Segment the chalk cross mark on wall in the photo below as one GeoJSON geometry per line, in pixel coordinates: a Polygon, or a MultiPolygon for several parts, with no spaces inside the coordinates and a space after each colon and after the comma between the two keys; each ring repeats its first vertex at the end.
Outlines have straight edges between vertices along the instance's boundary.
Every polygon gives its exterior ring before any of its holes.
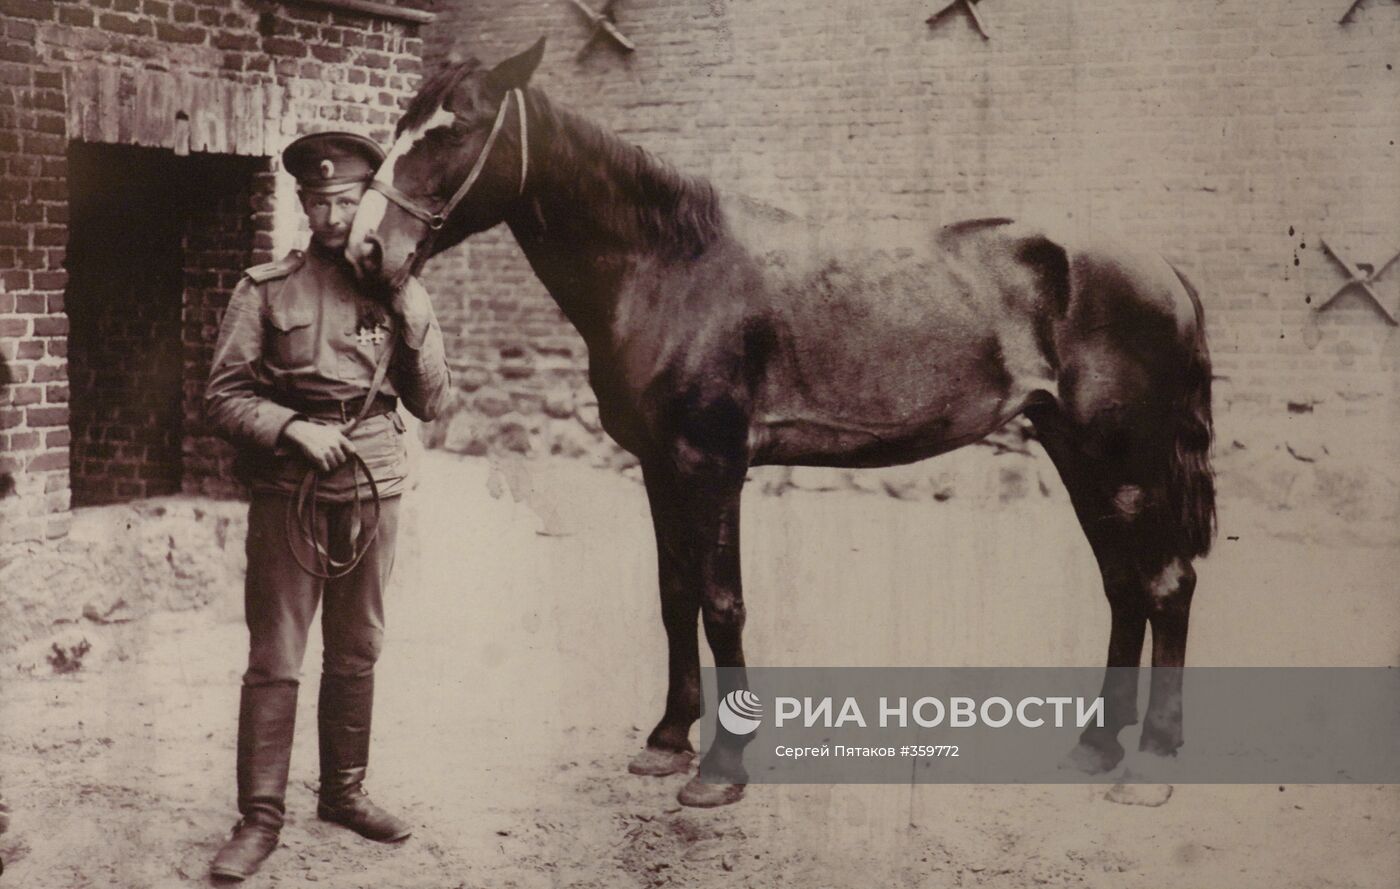
{"type": "Polygon", "coordinates": [[[1378,278],[1388,270],[1400,257],[1400,250],[1382,264],[1374,267],[1368,264],[1360,263],[1353,264],[1343,257],[1323,239],[1321,239],[1323,250],[1348,273],[1350,279],[1340,286],[1325,302],[1318,306],[1317,312],[1325,311],[1346,292],[1355,289],[1363,291],[1391,326],[1400,326],[1394,314],[1388,310],[1373,286],[1378,278]]]}
{"type": "Polygon", "coordinates": [[[600,10],[596,12],[580,0],[569,0],[593,26],[590,36],[575,58],[581,59],[605,36],[609,38],[626,53],[635,52],[635,44],[616,27],[613,10],[619,0],[608,0],[600,10]]]}
{"type": "Polygon", "coordinates": [[[961,8],[965,10],[984,40],[990,40],[990,35],[988,29],[977,10],[976,6],[979,0],[954,0],[926,19],[926,24],[931,27],[935,25],[953,10],[961,8]]]}
{"type": "Polygon", "coordinates": [[[1347,10],[1338,21],[1338,25],[1344,25],[1349,23],[1357,9],[1366,1],[1364,0],[1353,0],[1347,10]]]}

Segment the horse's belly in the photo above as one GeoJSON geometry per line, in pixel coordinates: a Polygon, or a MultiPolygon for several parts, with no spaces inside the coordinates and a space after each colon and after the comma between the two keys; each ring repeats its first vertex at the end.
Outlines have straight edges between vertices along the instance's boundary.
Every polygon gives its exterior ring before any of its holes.
{"type": "Polygon", "coordinates": [[[943,453],[981,439],[1015,416],[1037,392],[1055,392],[1046,364],[1027,331],[1020,326],[966,328],[961,336],[948,336],[948,328],[934,324],[916,334],[912,330],[885,338],[886,348],[868,348],[858,357],[849,336],[819,340],[771,368],[755,399],[750,447],[751,459],[758,463],[860,467],[907,463],[943,453]]]}
{"type": "Polygon", "coordinates": [[[753,464],[828,466],[856,468],[894,465],[919,461],[976,442],[997,429],[1024,407],[1024,397],[1012,403],[993,391],[971,395],[964,393],[945,410],[899,419],[880,420],[828,414],[797,412],[767,413],[756,416],[749,445],[753,464]]]}

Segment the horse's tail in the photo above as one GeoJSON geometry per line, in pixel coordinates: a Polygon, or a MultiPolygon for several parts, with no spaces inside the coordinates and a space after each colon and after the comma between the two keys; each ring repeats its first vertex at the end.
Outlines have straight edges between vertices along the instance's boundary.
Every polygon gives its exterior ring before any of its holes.
{"type": "Polygon", "coordinates": [[[1186,558],[1206,555],[1210,550],[1216,526],[1215,487],[1210,455],[1213,433],[1211,394],[1212,373],[1204,326],[1204,315],[1198,292],[1182,272],[1172,267],[1195,308],[1196,322],[1189,342],[1185,343],[1187,359],[1172,421],[1174,425],[1167,479],[1167,519],[1174,539],[1170,541],[1179,556],[1186,558]]]}

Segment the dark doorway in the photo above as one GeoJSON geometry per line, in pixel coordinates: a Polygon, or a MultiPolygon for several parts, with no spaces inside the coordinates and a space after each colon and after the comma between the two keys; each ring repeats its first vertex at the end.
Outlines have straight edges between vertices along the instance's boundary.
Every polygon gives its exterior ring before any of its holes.
{"type": "Polygon", "coordinates": [[[189,355],[201,353],[200,325],[187,323],[188,291],[225,284],[217,270],[207,273],[197,266],[210,257],[218,267],[246,265],[252,249],[249,200],[258,159],[210,155],[177,156],[166,150],[71,142],[68,153],[70,222],[66,264],[70,278],[64,304],[70,320],[69,351],[72,504],[77,507],[179,492],[182,478],[182,443],[190,414],[189,355]],[[216,258],[206,256],[210,242],[218,246],[216,258]],[[210,233],[210,225],[232,229],[210,233]]]}

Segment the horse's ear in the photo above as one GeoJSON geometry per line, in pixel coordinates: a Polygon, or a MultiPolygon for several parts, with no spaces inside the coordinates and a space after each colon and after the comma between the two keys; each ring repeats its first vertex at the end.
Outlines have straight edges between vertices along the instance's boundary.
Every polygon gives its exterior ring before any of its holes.
{"type": "Polygon", "coordinates": [[[542,36],[532,47],[517,55],[500,62],[488,73],[488,81],[503,91],[526,86],[543,56],[546,40],[542,36]]]}

